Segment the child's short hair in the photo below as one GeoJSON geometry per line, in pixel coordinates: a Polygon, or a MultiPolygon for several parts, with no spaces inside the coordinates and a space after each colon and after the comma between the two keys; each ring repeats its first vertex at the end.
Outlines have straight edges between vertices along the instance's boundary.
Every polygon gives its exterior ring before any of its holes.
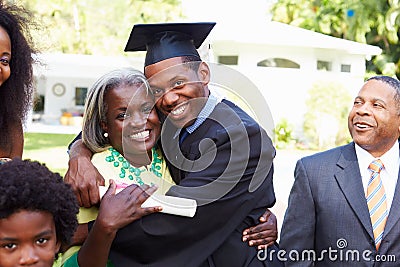
{"type": "Polygon", "coordinates": [[[64,245],[69,244],[78,224],[77,220],[78,206],[76,198],[70,186],[64,182],[61,176],[57,173],[51,172],[46,166],[39,163],[28,160],[15,159],[4,164],[0,165],[0,219],[7,218],[16,212],[24,210],[33,211],[45,211],[51,213],[54,219],[56,231],[57,241],[64,245]]]}

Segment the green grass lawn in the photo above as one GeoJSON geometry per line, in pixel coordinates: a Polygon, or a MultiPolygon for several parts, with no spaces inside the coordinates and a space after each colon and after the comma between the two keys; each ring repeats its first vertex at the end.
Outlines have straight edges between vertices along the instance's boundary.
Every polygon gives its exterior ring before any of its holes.
{"type": "Polygon", "coordinates": [[[61,176],[64,176],[68,166],[68,160],[67,147],[70,142],[76,136],[73,134],[59,134],[37,133],[24,133],[25,139],[23,158],[25,159],[29,159],[38,161],[45,164],[52,171],[60,173],[61,176]]]}

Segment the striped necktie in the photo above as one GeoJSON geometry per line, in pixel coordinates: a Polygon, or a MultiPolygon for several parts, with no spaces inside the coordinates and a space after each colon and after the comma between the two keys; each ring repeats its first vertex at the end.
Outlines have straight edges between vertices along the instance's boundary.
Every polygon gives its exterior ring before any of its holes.
{"type": "Polygon", "coordinates": [[[368,184],[366,197],[373,230],[376,248],[378,250],[381,243],[386,222],[388,214],[386,196],[383,185],[381,180],[380,173],[383,168],[383,164],[380,159],[372,161],[368,168],[372,173],[368,184]]]}

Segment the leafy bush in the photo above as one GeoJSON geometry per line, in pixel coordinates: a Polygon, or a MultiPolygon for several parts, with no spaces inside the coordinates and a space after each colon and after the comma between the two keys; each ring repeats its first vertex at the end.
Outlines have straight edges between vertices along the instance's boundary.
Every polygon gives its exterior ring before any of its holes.
{"type": "Polygon", "coordinates": [[[290,147],[294,145],[295,141],[293,137],[293,126],[289,123],[287,119],[283,118],[276,125],[274,130],[275,138],[275,144],[276,148],[281,149],[290,147]]]}

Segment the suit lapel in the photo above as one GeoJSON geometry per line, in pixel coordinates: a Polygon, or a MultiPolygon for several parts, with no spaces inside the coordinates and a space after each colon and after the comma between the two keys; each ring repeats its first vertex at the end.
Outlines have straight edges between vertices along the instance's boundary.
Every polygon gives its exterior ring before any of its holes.
{"type": "MultiPolygon", "coordinates": [[[[356,155],[354,145],[354,143],[350,143],[350,144],[343,147],[342,152],[336,166],[340,167],[334,175],[339,185],[349,204],[360,221],[370,236],[373,237],[372,225],[371,225],[369,213],[364,191],[363,189],[362,180],[356,155]]],[[[400,195],[399,200],[400,202],[400,195]]]]}

